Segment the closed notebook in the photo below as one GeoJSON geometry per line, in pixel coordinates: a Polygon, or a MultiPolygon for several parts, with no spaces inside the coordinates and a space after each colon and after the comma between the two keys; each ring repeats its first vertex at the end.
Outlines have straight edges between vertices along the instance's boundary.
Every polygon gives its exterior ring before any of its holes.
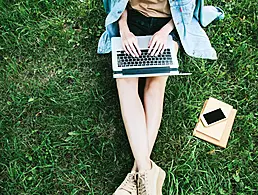
{"type": "MultiPolygon", "coordinates": [[[[194,131],[193,135],[201,139],[211,143],[218,146],[225,148],[226,148],[230,134],[233,125],[237,110],[233,109],[232,110],[232,111],[229,117],[228,116],[228,121],[225,129],[223,134],[221,138],[221,140],[217,140],[210,137],[195,130],[194,131]]],[[[201,122],[200,120],[199,122],[201,122]]]]}
{"type": "Polygon", "coordinates": [[[197,124],[196,130],[203,134],[207,135],[208,136],[217,140],[220,140],[223,134],[225,128],[227,124],[228,118],[233,108],[231,105],[225,103],[214,98],[210,97],[207,102],[204,108],[202,113],[205,113],[216,109],[221,108],[225,114],[227,118],[227,119],[216,124],[206,127],[205,127],[201,121],[197,124]]]}
{"type": "MultiPolygon", "coordinates": [[[[221,147],[226,148],[230,134],[233,125],[237,110],[236,109],[232,109],[231,112],[228,117],[226,121],[226,125],[220,140],[215,139],[209,136],[198,131],[198,127],[202,127],[203,124],[202,123],[200,118],[199,116],[199,120],[194,130],[193,135],[201,139],[209,142],[216,145],[221,147]]],[[[201,114],[203,113],[205,109],[208,102],[208,100],[206,100],[204,104],[203,108],[201,112],[201,114]]]]}

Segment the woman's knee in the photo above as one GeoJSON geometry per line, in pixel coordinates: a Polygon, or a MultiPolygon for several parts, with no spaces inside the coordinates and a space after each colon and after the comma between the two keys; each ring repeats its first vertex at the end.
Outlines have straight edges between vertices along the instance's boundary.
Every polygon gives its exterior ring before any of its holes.
{"type": "Polygon", "coordinates": [[[131,91],[129,92],[133,91],[137,92],[138,88],[138,78],[119,78],[115,80],[117,81],[116,82],[118,91],[131,91]]]}
{"type": "Polygon", "coordinates": [[[145,92],[154,93],[152,94],[164,93],[165,88],[166,84],[166,83],[168,76],[163,76],[159,77],[154,77],[148,78],[146,79],[145,92]]]}

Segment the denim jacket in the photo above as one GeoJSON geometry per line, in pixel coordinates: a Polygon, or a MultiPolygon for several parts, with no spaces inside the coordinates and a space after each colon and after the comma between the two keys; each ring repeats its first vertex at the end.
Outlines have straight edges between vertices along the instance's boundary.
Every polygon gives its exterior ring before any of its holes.
{"type": "MultiPolygon", "coordinates": [[[[177,31],[179,35],[182,45],[186,53],[190,56],[201,58],[212,59],[217,59],[216,51],[214,49],[211,45],[208,37],[202,27],[205,27],[213,21],[216,20],[223,19],[224,15],[223,11],[219,8],[211,6],[204,6],[204,0],[168,0],[170,5],[171,14],[177,31]]],[[[105,23],[106,30],[100,38],[97,52],[100,54],[109,53],[111,50],[111,37],[119,36],[119,32],[118,21],[121,15],[126,8],[128,0],[103,0],[105,10],[108,14],[106,18],[105,23]]]]}

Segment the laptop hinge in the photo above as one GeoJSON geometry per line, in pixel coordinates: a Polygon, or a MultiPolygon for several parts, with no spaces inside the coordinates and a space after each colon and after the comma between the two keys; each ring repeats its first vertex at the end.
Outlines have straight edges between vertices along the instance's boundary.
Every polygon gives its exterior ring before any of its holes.
{"type": "Polygon", "coordinates": [[[166,67],[159,67],[155,68],[151,67],[147,68],[136,68],[124,69],[121,71],[115,71],[112,73],[117,74],[129,75],[142,74],[148,74],[169,73],[172,71],[178,71],[178,68],[171,68],[168,66],[166,67]]]}

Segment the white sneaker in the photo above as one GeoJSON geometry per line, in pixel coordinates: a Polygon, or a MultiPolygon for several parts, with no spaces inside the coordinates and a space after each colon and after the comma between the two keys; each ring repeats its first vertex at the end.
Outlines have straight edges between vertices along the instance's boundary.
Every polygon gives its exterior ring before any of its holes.
{"type": "Polygon", "coordinates": [[[130,174],[129,172],[126,177],[119,187],[117,188],[113,195],[137,195],[136,180],[136,174],[133,170],[130,174]]]}
{"type": "Polygon", "coordinates": [[[150,170],[148,170],[136,173],[137,185],[137,194],[140,195],[162,195],[162,185],[163,185],[166,174],[165,172],[152,161],[151,160],[151,164],[152,166],[150,170]]]}

